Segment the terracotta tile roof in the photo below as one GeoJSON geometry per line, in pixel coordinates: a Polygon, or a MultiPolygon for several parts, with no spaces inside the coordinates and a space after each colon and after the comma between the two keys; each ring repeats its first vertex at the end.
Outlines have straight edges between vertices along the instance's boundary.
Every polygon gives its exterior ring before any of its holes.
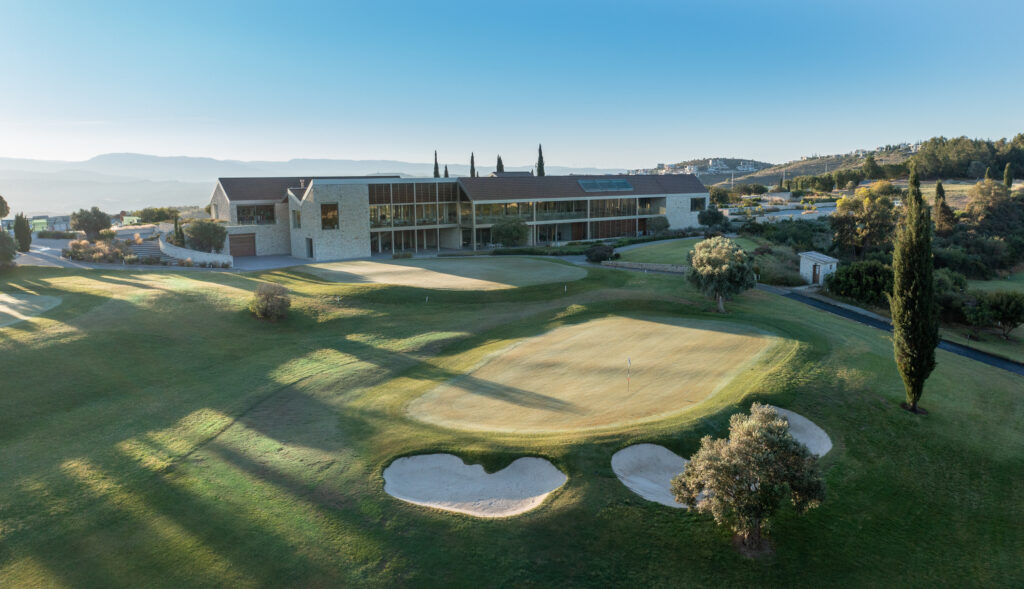
{"type": "MultiPolygon", "coordinates": [[[[389,176],[307,176],[303,177],[257,177],[235,178],[219,178],[219,182],[223,189],[228,201],[269,201],[273,202],[282,201],[286,198],[288,189],[300,186],[301,182],[307,188],[313,179],[381,179],[389,176]]],[[[298,190],[305,191],[304,187],[298,190]]]]}
{"type": "Polygon", "coordinates": [[[460,178],[458,182],[470,199],[476,201],[557,198],[608,197],[671,194],[685,194],[706,193],[707,189],[694,175],[680,174],[662,175],[545,176],[541,177],[531,176],[522,177],[516,176],[477,178],[460,178]],[[606,180],[627,181],[634,190],[604,190],[593,192],[585,191],[580,184],[579,180],[606,180]]]}

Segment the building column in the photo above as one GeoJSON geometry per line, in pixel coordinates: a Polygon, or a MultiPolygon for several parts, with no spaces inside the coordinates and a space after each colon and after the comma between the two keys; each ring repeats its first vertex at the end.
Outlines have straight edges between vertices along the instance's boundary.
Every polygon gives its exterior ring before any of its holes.
{"type": "Polygon", "coordinates": [[[591,202],[588,198],[587,203],[587,219],[586,223],[587,231],[587,240],[591,240],[591,224],[592,226],[591,219],[591,202]]]}
{"type": "Polygon", "coordinates": [[[634,215],[635,223],[635,229],[634,236],[639,237],[639,198],[636,198],[635,201],[634,215]]]}
{"type": "Polygon", "coordinates": [[[473,251],[477,251],[477,235],[476,220],[475,203],[471,203],[471,220],[472,242],[472,247],[473,251]]]}

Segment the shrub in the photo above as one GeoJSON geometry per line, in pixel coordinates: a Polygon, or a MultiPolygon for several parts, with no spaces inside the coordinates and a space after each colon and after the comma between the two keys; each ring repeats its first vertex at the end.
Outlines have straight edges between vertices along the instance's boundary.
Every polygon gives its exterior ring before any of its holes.
{"type": "Polygon", "coordinates": [[[935,270],[934,277],[936,300],[940,310],[941,317],[948,321],[964,321],[964,307],[967,285],[967,280],[965,276],[946,268],[935,270]]]}
{"type": "Polygon", "coordinates": [[[114,242],[100,241],[93,244],[87,240],[75,240],[68,243],[68,248],[62,250],[62,256],[73,260],[100,263],[121,263],[125,261],[125,256],[132,254],[126,243],[120,242],[114,242]]]}
{"type": "Polygon", "coordinates": [[[5,231],[0,230],[0,268],[5,268],[11,266],[17,254],[17,245],[14,239],[5,231]]]}
{"type": "Polygon", "coordinates": [[[607,245],[596,245],[587,249],[584,253],[587,260],[593,263],[599,263],[611,259],[614,254],[614,248],[607,245]]]}
{"type": "Polygon", "coordinates": [[[291,302],[287,289],[282,285],[270,283],[265,283],[258,286],[249,305],[249,310],[258,318],[262,320],[276,321],[285,318],[291,302]]]}
{"type": "Polygon", "coordinates": [[[104,213],[94,206],[89,210],[81,209],[71,215],[71,227],[74,229],[84,231],[88,239],[94,240],[100,237],[101,231],[110,228],[110,216],[104,213]]]}
{"type": "Polygon", "coordinates": [[[408,259],[413,257],[412,252],[395,252],[391,255],[393,259],[408,259]]]}
{"type": "Polygon", "coordinates": [[[98,240],[102,241],[109,242],[113,241],[116,237],[116,231],[109,229],[100,230],[97,235],[98,240]]]}
{"type": "Polygon", "coordinates": [[[506,246],[518,246],[526,243],[530,229],[522,219],[516,218],[509,218],[500,220],[492,226],[491,232],[492,240],[506,246]]]}
{"type": "Polygon", "coordinates": [[[32,239],[32,235],[31,226],[28,220],[23,214],[20,213],[15,216],[14,225],[14,237],[17,243],[17,249],[21,252],[29,252],[32,239]]]}
{"type": "Polygon", "coordinates": [[[219,253],[223,249],[227,234],[226,228],[221,224],[209,219],[199,219],[191,222],[185,226],[184,231],[189,247],[199,251],[219,253]]]}
{"type": "Polygon", "coordinates": [[[662,216],[647,219],[647,230],[656,235],[668,230],[670,225],[666,217],[662,216]]]}
{"type": "Polygon", "coordinates": [[[840,267],[825,279],[825,289],[832,294],[849,298],[870,305],[881,307],[888,307],[887,294],[893,291],[893,275],[892,268],[877,261],[871,261],[857,262],[840,267]]]}
{"type": "Polygon", "coordinates": [[[713,205],[698,213],[698,220],[699,224],[710,228],[720,226],[725,220],[725,215],[715,207],[713,205]]]}
{"type": "Polygon", "coordinates": [[[733,241],[720,236],[698,242],[688,256],[688,261],[692,270],[687,276],[688,280],[706,296],[716,299],[719,313],[725,313],[724,300],[756,285],[755,275],[749,256],[733,241]]]}

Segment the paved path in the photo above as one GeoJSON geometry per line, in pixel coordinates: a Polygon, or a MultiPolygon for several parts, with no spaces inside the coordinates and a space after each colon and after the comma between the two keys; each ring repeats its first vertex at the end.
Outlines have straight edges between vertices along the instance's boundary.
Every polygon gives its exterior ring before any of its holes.
{"type": "MultiPolygon", "coordinates": [[[[776,294],[860,323],[881,330],[892,332],[892,327],[890,322],[829,303],[781,288],[759,284],[758,289],[776,294]]],[[[939,344],[939,348],[988,365],[996,367],[1024,376],[1024,364],[1007,359],[943,339],[939,344]]]]}

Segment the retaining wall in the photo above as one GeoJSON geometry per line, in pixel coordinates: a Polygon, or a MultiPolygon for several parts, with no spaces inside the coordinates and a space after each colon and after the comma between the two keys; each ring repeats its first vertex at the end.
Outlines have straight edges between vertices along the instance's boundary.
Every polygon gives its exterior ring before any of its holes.
{"type": "Polygon", "coordinates": [[[158,240],[159,247],[162,253],[179,260],[191,259],[194,264],[214,264],[218,265],[227,264],[233,267],[233,257],[230,255],[196,251],[176,246],[166,242],[164,235],[161,235],[158,240]]]}

